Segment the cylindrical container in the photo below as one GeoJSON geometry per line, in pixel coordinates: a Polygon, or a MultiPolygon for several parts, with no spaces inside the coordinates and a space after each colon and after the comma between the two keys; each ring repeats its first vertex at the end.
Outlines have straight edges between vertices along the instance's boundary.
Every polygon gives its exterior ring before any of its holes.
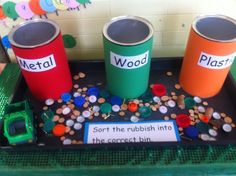
{"type": "Polygon", "coordinates": [[[204,98],[215,96],[221,89],[232,64],[234,60],[236,53],[236,21],[228,17],[220,15],[215,15],[213,16],[205,16],[199,17],[193,22],[189,36],[185,54],[182,65],[180,76],[180,83],[185,91],[192,95],[197,96],[204,98]]]}
{"type": "Polygon", "coordinates": [[[113,19],[104,26],[103,31],[103,37],[105,56],[106,75],[108,88],[111,93],[122,98],[135,98],[139,96],[145,92],[148,86],[150,67],[152,50],[153,34],[153,28],[150,22],[145,19],[140,17],[128,16],[120,16],[113,19]]]}
{"type": "Polygon", "coordinates": [[[21,68],[24,77],[31,92],[36,98],[40,100],[44,100],[49,98],[58,99],[62,93],[70,91],[72,87],[72,80],[64,47],[62,38],[59,27],[56,23],[50,20],[42,19],[37,19],[24,22],[13,28],[9,34],[9,40],[12,46],[12,48],[16,56],[17,61],[21,68]]]}

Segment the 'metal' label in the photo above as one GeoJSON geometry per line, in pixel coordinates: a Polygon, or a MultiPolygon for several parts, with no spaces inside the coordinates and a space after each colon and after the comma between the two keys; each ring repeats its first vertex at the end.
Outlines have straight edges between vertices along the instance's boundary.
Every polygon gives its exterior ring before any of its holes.
{"type": "Polygon", "coordinates": [[[135,69],[143,66],[147,64],[148,63],[149,51],[147,51],[144,53],[139,55],[133,56],[124,56],[116,54],[117,53],[110,52],[110,61],[113,66],[123,69],[135,69]]]}
{"type": "Polygon", "coordinates": [[[36,59],[28,59],[22,58],[18,56],[16,56],[17,59],[19,64],[22,69],[31,72],[42,72],[50,70],[56,67],[56,64],[55,59],[53,54],[50,55],[42,58],[36,59]]]}
{"type": "Polygon", "coordinates": [[[231,66],[233,62],[236,55],[236,53],[233,53],[229,55],[225,56],[220,56],[212,55],[207,53],[201,52],[201,54],[198,60],[198,64],[199,66],[211,69],[223,69],[231,66]]]}

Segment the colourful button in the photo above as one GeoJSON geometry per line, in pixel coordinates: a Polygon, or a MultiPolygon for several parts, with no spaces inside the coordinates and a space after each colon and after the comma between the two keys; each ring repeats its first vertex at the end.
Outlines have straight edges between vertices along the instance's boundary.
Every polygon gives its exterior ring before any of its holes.
{"type": "Polygon", "coordinates": [[[99,96],[103,98],[108,99],[109,97],[110,96],[108,91],[102,90],[99,92],[99,96]]]}
{"type": "Polygon", "coordinates": [[[43,128],[43,130],[47,133],[51,133],[53,129],[55,126],[55,122],[54,122],[50,120],[49,120],[45,122],[43,128]]]}
{"type": "Polygon", "coordinates": [[[121,106],[122,104],[122,99],[120,97],[116,96],[112,96],[110,100],[111,105],[117,105],[121,106]]]}
{"type": "Polygon", "coordinates": [[[52,131],[53,133],[53,135],[58,136],[63,136],[65,134],[66,128],[63,124],[59,124],[55,125],[52,131]]]}
{"type": "Polygon", "coordinates": [[[160,97],[165,95],[166,93],[166,87],[162,84],[154,84],[152,88],[152,92],[154,96],[159,96],[160,97]]]}
{"type": "Polygon", "coordinates": [[[196,124],[196,128],[198,129],[200,133],[208,133],[209,129],[209,125],[203,122],[200,122],[196,124]]]}
{"type": "Polygon", "coordinates": [[[118,105],[113,105],[112,107],[112,111],[115,112],[119,112],[120,110],[120,106],[118,105]]]}
{"type": "Polygon", "coordinates": [[[93,88],[89,88],[87,92],[88,97],[89,96],[93,95],[97,97],[99,94],[99,89],[95,87],[91,87],[93,88]]]}
{"type": "Polygon", "coordinates": [[[166,106],[160,106],[159,108],[159,112],[163,114],[166,114],[168,110],[166,106]]]}
{"type": "Polygon", "coordinates": [[[63,41],[65,48],[74,48],[75,47],[77,42],[76,41],[75,37],[71,36],[73,35],[66,34],[64,35],[63,36],[63,41]]]}
{"type": "Polygon", "coordinates": [[[128,110],[131,112],[136,112],[138,109],[138,105],[137,104],[133,102],[129,102],[128,105],[128,110]]]}
{"type": "Polygon", "coordinates": [[[228,124],[224,124],[222,127],[223,131],[227,132],[231,132],[232,130],[232,126],[228,124]]]}
{"type": "Polygon", "coordinates": [[[197,139],[199,134],[199,132],[197,128],[193,126],[190,126],[184,129],[184,134],[188,137],[192,139],[197,139]]]}
{"type": "Polygon", "coordinates": [[[82,107],[86,101],[84,97],[82,96],[78,96],[74,98],[74,104],[78,107],[82,107]]]}
{"type": "Polygon", "coordinates": [[[203,122],[206,123],[208,123],[210,119],[208,116],[204,115],[202,115],[202,117],[201,115],[199,119],[203,122]]]}
{"type": "Polygon", "coordinates": [[[101,112],[104,114],[110,113],[112,111],[112,107],[111,104],[107,103],[103,103],[100,107],[101,112]]]}
{"type": "Polygon", "coordinates": [[[195,101],[192,99],[194,98],[188,97],[184,99],[186,107],[190,109],[192,109],[195,104],[195,101]]]}
{"type": "Polygon", "coordinates": [[[54,112],[50,109],[48,109],[48,110],[43,112],[41,115],[41,119],[45,122],[49,120],[52,120],[54,116],[54,112]]]}
{"type": "Polygon", "coordinates": [[[91,103],[95,103],[97,101],[97,97],[95,95],[91,95],[90,97],[89,95],[89,102],[91,103]]]}
{"type": "Polygon", "coordinates": [[[142,94],[140,98],[144,101],[142,102],[150,102],[153,98],[153,96],[151,92],[150,91],[146,91],[143,95],[142,94]]]}
{"type": "Polygon", "coordinates": [[[140,117],[145,118],[150,117],[152,113],[152,111],[150,107],[144,106],[142,108],[141,106],[138,110],[139,114],[140,112],[140,117]]]}
{"type": "Polygon", "coordinates": [[[191,120],[189,116],[185,114],[179,114],[176,118],[176,122],[179,127],[185,128],[189,127],[189,126],[191,122],[191,120]]]}
{"type": "Polygon", "coordinates": [[[61,99],[65,102],[67,103],[68,102],[71,100],[71,96],[70,93],[64,93],[61,95],[61,99]]]}

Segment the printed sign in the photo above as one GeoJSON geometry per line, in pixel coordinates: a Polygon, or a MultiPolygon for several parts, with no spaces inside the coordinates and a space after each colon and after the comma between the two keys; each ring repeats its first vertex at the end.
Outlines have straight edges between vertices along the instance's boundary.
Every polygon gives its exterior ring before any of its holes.
{"type": "Polygon", "coordinates": [[[124,122],[110,122],[106,123],[102,122],[87,123],[85,124],[84,143],[87,144],[92,144],[115,143],[123,143],[146,142],[163,142],[180,141],[179,133],[178,132],[177,127],[174,121],[147,121],[143,122],[134,123],[124,122]]]}
{"type": "Polygon", "coordinates": [[[116,54],[117,53],[110,52],[110,60],[111,64],[115,66],[116,67],[123,69],[135,69],[143,66],[147,64],[148,62],[149,51],[147,51],[144,53],[139,55],[133,56],[124,56],[116,54]]]}
{"type": "Polygon", "coordinates": [[[233,62],[236,55],[236,53],[231,54],[226,56],[218,56],[209,54],[202,52],[199,58],[198,63],[199,66],[211,69],[223,69],[231,66],[233,62]]]}
{"type": "Polygon", "coordinates": [[[19,64],[22,69],[31,72],[40,72],[47,71],[56,67],[56,63],[53,54],[50,55],[43,58],[37,59],[25,59],[18,56],[16,56],[17,59],[19,64]]]}

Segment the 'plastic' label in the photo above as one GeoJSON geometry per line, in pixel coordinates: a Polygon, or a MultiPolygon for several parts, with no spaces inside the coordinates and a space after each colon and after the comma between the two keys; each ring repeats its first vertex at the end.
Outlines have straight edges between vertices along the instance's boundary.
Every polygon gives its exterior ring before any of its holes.
{"type": "Polygon", "coordinates": [[[117,53],[110,52],[110,61],[113,66],[123,69],[135,69],[143,66],[147,64],[148,62],[149,55],[149,51],[147,51],[144,53],[139,55],[133,56],[124,56],[116,54],[117,53]]]}
{"type": "Polygon", "coordinates": [[[22,69],[31,72],[41,72],[50,70],[56,67],[56,63],[53,54],[50,55],[43,58],[37,59],[25,59],[18,56],[16,56],[17,59],[19,64],[22,69]]]}
{"type": "Polygon", "coordinates": [[[223,69],[231,66],[234,61],[234,59],[236,55],[236,53],[231,54],[226,56],[220,56],[212,55],[207,53],[201,52],[201,54],[198,60],[198,64],[199,66],[211,69],[223,69]]]}

